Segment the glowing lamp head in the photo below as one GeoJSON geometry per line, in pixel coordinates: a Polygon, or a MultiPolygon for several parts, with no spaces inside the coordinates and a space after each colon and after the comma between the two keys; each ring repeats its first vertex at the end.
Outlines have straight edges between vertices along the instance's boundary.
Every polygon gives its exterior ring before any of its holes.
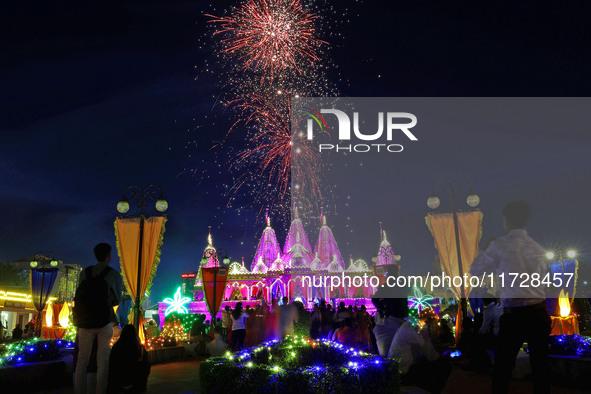
{"type": "Polygon", "coordinates": [[[568,250],[570,251],[567,251],[567,256],[570,258],[575,258],[577,254],[576,255],[576,251],[572,250],[568,250]]]}
{"type": "Polygon", "coordinates": [[[551,251],[547,251],[545,255],[548,260],[550,260],[554,259],[555,255],[555,253],[551,251]]]}
{"type": "Polygon", "coordinates": [[[160,212],[165,212],[168,208],[168,204],[166,200],[162,199],[158,200],[157,200],[155,204],[156,209],[160,212]]]}
{"type": "Polygon", "coordinates": [[[31,261],[30,263],[30,267],[32,268],[36,268],[38,266],[38,262],[36,261],[31,261]]]}
{"type": "Polygon", "coordinates": [[[230,263],[230,258],[227,257],[223,259],[223,264],[225,265],[229,265],[230,263]]]}
{"type": "Polygon", "coordinates": [[[440,199],[436,196],[432,196],[428,198],[427,203],[428,207],[432,209],[435,209],[439,207],[440,205],[440,199]]]}
{"type": "Polygon", "coordinates": [[[129,210],[129,204],[127,201],[121,200],[117,205],[117,211],[123,214],[127,213],[129,210]]]}
{"type": "Polygon", "coordinates": [[[50,263],[50,266],[53,267],[57,267],[58,265],[58,261],[54,260],[53,259],[50,263]]]}
{"type": "Polygon", "coordinates": [[[467,204],[471,207],[475,207],[479,205],[480,201],[480,199],[478,195],[474,194],[471,194],[467,196],[467,204]]]}

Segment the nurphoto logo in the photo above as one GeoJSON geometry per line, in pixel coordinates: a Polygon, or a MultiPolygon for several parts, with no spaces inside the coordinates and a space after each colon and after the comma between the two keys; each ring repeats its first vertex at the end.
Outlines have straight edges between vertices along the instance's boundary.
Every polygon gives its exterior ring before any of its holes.
{"type": "Polygon", "coordinates": [[[314,128],[318,127],[321,132],[328,132],[329,128],[326,120],[323,114],[327,114],[334,115],[338,123],[338,144],[321,143],[317,146],[320,152],[324,151],[365,153],[373,151],[378,152],[390,152],[395,153],[404,151],[403,145],[396,143],[390,143],[397,134],[401,133],[411,141],[418,141],[418,138],[409,130],[417,125],[417,118],[414,114],[406,112],[377,112],[378,124],[376,132],[372,131],[364,130],[364,133],[360,128],[360,117],[359,112],[353,112],[353,119],[352,123],[348,114],[341,110],[333,109],[321,109],[318,111],[308,108],[304,113],[310,117],[307,120],[307,139],[311,141],[314,139],[314,128]],[[352,140],[352,131],[354,136],[353,138],[362,141],[377,141],[374,143],[343,144],[339,142],[352,140]],[[385,142],[380,144],[379,141],[384,141],[384,128],[385,130],[385,142]]]}

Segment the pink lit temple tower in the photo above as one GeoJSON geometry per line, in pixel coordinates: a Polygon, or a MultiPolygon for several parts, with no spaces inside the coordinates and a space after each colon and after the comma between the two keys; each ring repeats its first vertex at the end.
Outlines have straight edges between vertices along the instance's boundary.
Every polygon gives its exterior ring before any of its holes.
{"type": "Polygon", "coordinates": [[[322,226],[319,231],[319,236],[314,251],[316,256],[322,263],[321,268],[328,270],[330,272],[337,272],[345,270],[345,266],[332,231],[328,226],[326,220],[326,216],[322,215],[322,226]]]}
{"type": "Polygon", "coordinates": [[[281,254],[281,250],[278,242],[277,241],[275,232],[271,225],[269,216],[267,211],[266,220],[267,225],[259,242],[251,267],[251,272],[256,273],[266,273],[273,263],[281,254]]]}

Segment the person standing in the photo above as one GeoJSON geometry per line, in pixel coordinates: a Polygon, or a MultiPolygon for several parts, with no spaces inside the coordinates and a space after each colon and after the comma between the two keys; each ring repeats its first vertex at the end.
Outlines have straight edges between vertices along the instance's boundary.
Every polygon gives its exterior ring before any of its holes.
{"type": "Polygon", "coordinates": [[[231,320],[230,319],[230,306],[226,305],[224,311],[223,309],[222,313],[221,334],[224,341],[227,342],[228,338],[228,333],[230,325],[231,320]]]}
{"type": "Polygon", "coordinates": [[[279,311],[279,315],[278,334],[280,339],[282,339],[289,335],[294,335],[294,325],[298,320],[298,315],[296,307],[288,302],[289,301],[287,297],[282,297],[283,305],[280,306],[279,311]]]}
{"type": "Polygon", "coordinates": [[[12,339],[14,340],[18,340],[22,339],[23,333],[23,331],[19,324],[17,324],[15,328],[12,331],[12,339]]]}
{"type": "Polygon", "coordinates": [[[110,343],[113,333],[113,323],[117,321],[113,307],[120,304],[122,291],[122,282],[121,275],[108,265],[111,260],[111,245],[104,243],[100,243],[94,247],[94,253],[98,264],[88,267],[80,273],[79,283],[74,300],[73,319],[75,324],[78,328],[79,353],[75,372],[74,385],[76,394],[86,393],[86,372],[90,359],[94,341],[97,340],[97,378],[96,393],[106,393],[109,367],[110,343]]]}
{"type": "MultiPolygon", "coordinates": [[[[517,355],[523,343],[527,340],[535,393],[550,393],[548,348],[551,320],[546,309],[545,292],[542,286],[529,283],[529,287],[511,286],[507,282],[499,287],[503,313],[499,321],[498,344],[493,375],[492,393],[508,393],[511,376],[517,355]]],[[[529,205],[524,201],[517,201],[507,204],[502,211],[503,223],[508,234],[493,241],[474,261],[470,271],[473,276],[492,273],[510,278],[516,274],[520,276],[525,273],[531,278],[533,274],[540,275],[540,280],[544,277],[549,268],[544,255],[544,249],[528,235],[525,229],[530,215],[529,205]]]]}
{"type": "Polygon", "coordinates": [[[244,342],[246,334],[246,330],[245,323],[244,319],[250,317],[247,313],[243,311],[243,307],[241,302],[237,302],[235,309],[231,312],[232,328],[232,341],[231,350],[236,351],[242,349],[244,346],[244,342]]]}

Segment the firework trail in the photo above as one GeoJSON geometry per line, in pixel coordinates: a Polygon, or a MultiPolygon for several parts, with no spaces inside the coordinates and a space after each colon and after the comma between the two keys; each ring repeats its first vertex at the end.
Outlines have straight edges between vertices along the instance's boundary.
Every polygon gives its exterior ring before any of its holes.
{"type": "Polygon", "coordinates": [[[306,194],[320,200],[322,193],[319,174],[322,167],[322,162],[319,152],[306,141],[305,136],[292,132],[292,125],[302,120],[301,114],[291,114],[291,98],[289,92],[282,92],[275,97],[271,97],[264,95],[251,95],[247,98],[236,100],[235,105],[238,110],[246,115],[237,122],[243,122],[245,126],[250,126],[255,131],[250,139],[252,147],[241,152],[234,158],[233,165],[240,166],[245,163],[252,162],[257,167],[256,176],[269,185],[273,185],[273,193],[277,196],[284,196],[290,193],[300,195],[306,194]],[[291,190],[290,181],[298,179],[298,184],[293,186],[298,190],[291,190]]]}

